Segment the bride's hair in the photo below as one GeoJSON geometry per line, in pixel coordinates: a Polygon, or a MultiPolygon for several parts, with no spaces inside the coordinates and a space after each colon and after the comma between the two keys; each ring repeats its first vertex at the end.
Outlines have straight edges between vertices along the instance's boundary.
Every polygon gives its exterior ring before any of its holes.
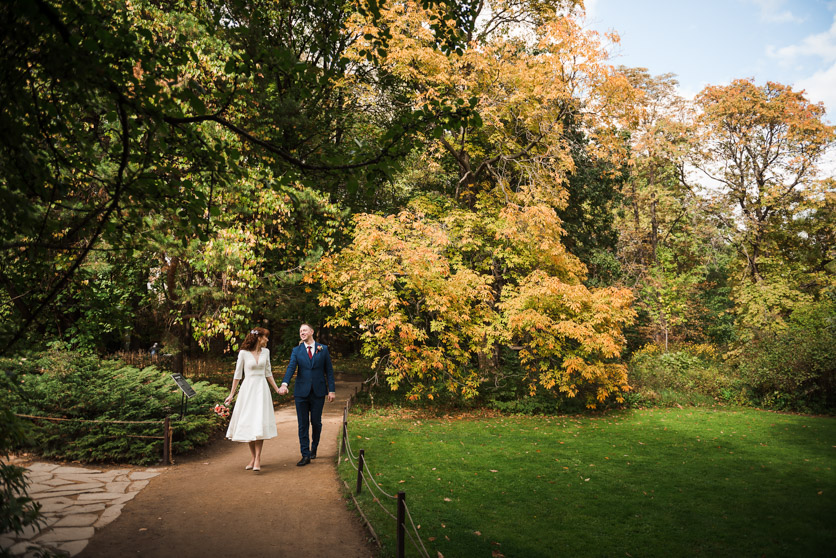
{"type": "Polygon", "coordinates": [[[260,337],[269,336],[270,332],[266,329],[261,327],[256,327],[249,331],[246,337],[241,346],[241,350],[252,350],[256,348],[258,341],[260,337]]]}

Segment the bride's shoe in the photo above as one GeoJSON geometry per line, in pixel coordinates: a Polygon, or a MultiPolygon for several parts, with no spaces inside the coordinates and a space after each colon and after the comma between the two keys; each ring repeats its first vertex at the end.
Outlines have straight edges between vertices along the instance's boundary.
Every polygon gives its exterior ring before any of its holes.
{"type": "Polygon", "coordinates": [[[253,469],[253,466],[249,465],[248,464],[245,468],[245,470],[249,470],[253,469]]]}

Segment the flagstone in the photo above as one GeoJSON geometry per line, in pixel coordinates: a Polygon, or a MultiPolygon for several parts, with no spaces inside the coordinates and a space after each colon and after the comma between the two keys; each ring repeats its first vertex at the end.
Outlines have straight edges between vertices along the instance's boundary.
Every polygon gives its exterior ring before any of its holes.
{"type": "Polygon", "coordinates": [[[36,462],[31,464],[26,467],[29,471],[40,471],[51,472],[60,467],[59,465],[40,462],[36,462]]]}
{"type": "Polygon", "coordinates": [[[58,549],[67,553],[72,557],[78,554],[86,547],[90,540],[79,540],[71,542],[62,544],[58,547],[58,549]]]}
{"type": "Polygon", "coordinates": [[[139,492],[132,492],[121,495],[121,497],[115,500],[113,500],[113,504],[122,504],[134,498],[138,493],[139,492]]]}
{"type": "Polygon", "coordinates": [[[73,541],[92,538],[94,531],[94,527],[72,527],[62,528],[54,528],[49,532],[36,539],[37,543],[73,541]]]}
{"type": "Polygon", "coordinates": [[[131,480],[144,480],[153,478],[159,475],[161,473],[155,472],[144,471],[146,472],[132,472],[129,476],[131,480]]]}
{"type": "Polygon", "coordinates": [[[114,500],[120,498],[124,496],[123,494],[113,494],[102,492],[97,493],[89,493],[79,494],[77,501],[107,501],[114,500]]]}
{"type": "Polygon", "coordinates": [[[53,491],[45,493],[41,493],[43,497],[49,496],[47,497],[59,496],[63,497],[70,496],[76,496],[82,494],[100,493],[104,493],[104,488],[88,489],[83,489],[79,490],[68,486],[61,490],[53,491]]]}
{"type": "Polygon", "coordinates": [[[136,481],[132,482],[130,486],[125,492],[137,492],[141,490],[147,486],[150,482],[148,479],[143,481],[136,481]]]}
{"type": "Polygon", "coordinates": [[[86,483],[74,483],[71,485],[64,485],[50,488],[50,490],[57,492],[57,491],[68,490],[84,490],[82,491],[92,490],[103,489],[106,483],[96,482],[88,482],[86,483]]]}
{"type": "Polygon", "coordinates": [[[33,538],[42,531],[46,530],[50,527],[42,523],[40,524],[35,524],[29,525],[23,528],[20,533],[16,534],[17,538],[22,539],[31,539],[33,538]]]}
{"type": "Polygon", "coordinates": [[[105,485],[105,490],[110,493],[125,493],[127,489],[131,483],[128,481],[124,482],[112,482],[105,485]]]}
{"type": "Polygon", "coordinates": [[[27,487],[27,491],[30,496],[34,494],[46,492],[55,488],[46,484],[42,484],[30,483],[27,487]]]}
{"type": "Polygon", "coordinates": [[[99,518],[99,514],[89,513],[83,513],[81,514],[77,513],[67,515],[59,520],[53,525],[56,527],[80,527],[93,525],[99,518]]]}
{"type": "Polygon", "coordinates": [[[128,474],[123,474],[118,476],[113,479],[113,482],[130,482],[130,479],[128,474]]]}
{"type": "Polygon", "coordinates": [[[32,474],[28,473],[24,473],[25,479],[26,477],[27,482],[32,483],[45,483],[54,477],[49,473],[38,473],[32,474]]]}
{"type": "Polygon", "coordinates": [[[52,486],[60,486],[70,484],[74,484],[74,481],[57,478],[49,478],[49,479],[41,481],[41,484],[52,486]]]}
{"type": "Polygon", "coordinates": [[[71,506],[65,509],[63,513],[69,514],[70,513],[87,513],[96,512],[100,511],[105,510],[106,506],[104,503],[90,503],[88,504],[71,506]]]}
{"type": "Polygon", "coordinates": [[[40,511],[43,513],[55,512],[64,510],[75,502],[68,500],[65,497],[60,500],[67,500],[67,504],[65,503],[57,501],[44,504],[45,500],[38,500],[38,502],[42,504],[40,511]]]}
{"type": "Polygon", "coordinates": [[[102,471],[98,469],[89,469],[81,467],[67,466],[61,466],[56,469],[51,470],[52,474],[56,475],[71,474],[101,473],[102,471]]]}
{"type": "Polygon", "coordinates": [[[117,518],[118,518],[124,505],[119,504],[109,507],[101,514],[96,522],[93,526],[98,529],[103,527],[110,523],[117,518]]]}
{"type": "Polygon", "coordinates": [[[66,473],[64,474],[56,475],[56,477],[79,483],[98,482],[108,482],[112,480],[112,476],[108,475],[104,476],[98,473],[83,474],[71,473],[66,473]]]}
{"type": "Polygon", "coordinates": [[[40,549],[41,547],[29,541],[22,541],[9,548],[9,553],[13,556],[22,556],[30,550],[40,549]]]}

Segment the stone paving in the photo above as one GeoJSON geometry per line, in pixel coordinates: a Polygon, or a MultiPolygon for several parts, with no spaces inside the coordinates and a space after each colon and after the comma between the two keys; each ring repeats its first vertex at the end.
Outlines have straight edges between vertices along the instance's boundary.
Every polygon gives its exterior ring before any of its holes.
{"type": "Polygon", "coordinates": [[[10,533],[0,534],[0,548],[8,549],[15,556],[33,555],[38,548],[44,548],[74,556],[83,550],[97,529],[101,529],[119,516],[125,503],[132,499],[148,484],[150,479],[160,474],[162,469],[122,469],[102,470],[38,462],[25,465],[29,496],[41,504],[41,512],[45,519],[38,527],[29,526],[22,534],[10,533]]]}

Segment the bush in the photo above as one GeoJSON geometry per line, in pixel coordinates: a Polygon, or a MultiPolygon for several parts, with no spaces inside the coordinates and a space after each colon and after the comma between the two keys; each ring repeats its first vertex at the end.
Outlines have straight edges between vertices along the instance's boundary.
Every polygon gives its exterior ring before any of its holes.
{"type": "MultiPolygon", "coordinates": [[[[7,463],[10,448],[21,443],[24,439],[24,433],[22,421],[7,409],[0,409],[0,458],[0,506],[0,533],[21,533],[28,527],[43,522],[40,512],[40,505],[28,497],[26,480],[24,468],[7,463]]],[[[6,381],[5,377],[0,376],[2,389],[7,392],[14,386],[4,385],[6,381]]],[[[0,556],[6,556],[5,550],[0,548],[0,556]]]]}
{"type": "Polygon", "coordinates": [[[832,300],[805,305],[794,310],[787,321],[786,327],[780,331],[761,332],[738,353],[735,363],[740,378],[747,386],[756,402],[763,406],[781,410],[832,412],[836,406],[836,304],[832,300]]]}
{"type": "Polygon", "coordinates": [[[701,405],[712,404],[719,400],[726,400],[736,396],[738,390],[733,379],[724,371],[724,367],[717,357],[715,349],[709,345],[697,345],[685,346],[673,351],[663,352],[655,345],[649,345],[633,354],[629,369],[629,381],[633,391],[625,399],[630,406],[653,405],[701,405]]]}
{"type": "MultiPolygon", "coordinates": [[[[152,438],[162,436],[162,420],[179,409],[182,396],[169,374],[152,367],[139,369],[94,356],[58,350],[25,357],[0,359],[0,367],[19,389],[10,393],[11,407],[15,413],[38,416],[60,417],[73,420],[55,421],[31,419],[26,447],[47,457],[87,462],[116,461],[144,464],[156,463],[161,457],[162,440],[152,438]],[[84,421],[156,421],[150,424],[93,423],[84,421]]],[[[206,443],[225,421],[212,412],[211,407],[226,396],[226,389],[197,381],[193,386],[197,395],[188,401],[188,413],[183,421],[172,420],[174,453],[183,453],[206,443]]]]}

